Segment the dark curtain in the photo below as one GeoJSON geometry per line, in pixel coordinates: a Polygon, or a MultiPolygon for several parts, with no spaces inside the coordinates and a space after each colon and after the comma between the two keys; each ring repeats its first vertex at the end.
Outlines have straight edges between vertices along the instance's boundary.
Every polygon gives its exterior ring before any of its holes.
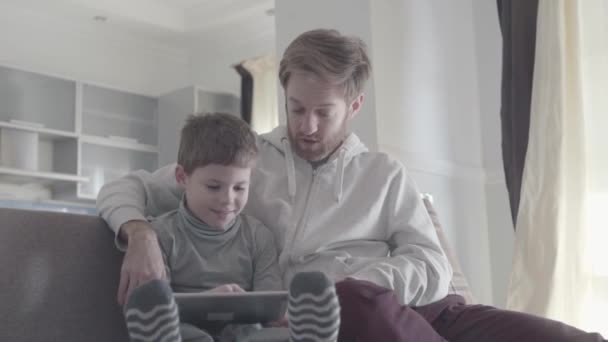
{"type": "Polygon", "coordinates": [[[519,206],[523,172],[528,142],[535,52],[538,0],[497,0],[499,19],[503,40],[503,58],[501,98],[502,145],[504,168],[511,209],[512,218],[515,226],[519,206]]]}
{"type": "Polygon", "coordinates": [[[237,72],[241,77],[241,115],[243,120],[250,124],[251,124],[252,115],[253,93],[253,79],[251,73],[245,68],[240,64],[233,66],[237,72]]]}

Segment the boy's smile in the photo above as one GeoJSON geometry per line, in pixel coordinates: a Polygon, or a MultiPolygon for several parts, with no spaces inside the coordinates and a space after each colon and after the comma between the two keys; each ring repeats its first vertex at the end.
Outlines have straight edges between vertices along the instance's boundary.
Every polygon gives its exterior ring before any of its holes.
{"type": "Polygon", "coordinates": [[[226,229],[240,213],[247,203],[251,168],[247,167],[230,166],[215,164],[210,164],[203,167],[198,167],[189,175],[185,173],[183,168],[178,165],[176,169],[176,179],[178,183],[184,186],[187,206],[190,211],[199,219],[215,229],[226,229]]]}

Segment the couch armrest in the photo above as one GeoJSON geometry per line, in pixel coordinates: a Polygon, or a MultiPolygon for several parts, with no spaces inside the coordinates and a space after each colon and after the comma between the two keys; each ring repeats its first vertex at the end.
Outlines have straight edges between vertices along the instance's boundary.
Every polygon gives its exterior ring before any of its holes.
{"type": "Polygon", "coordinates": [[[427,194],[423,194],[422,197],[423,201],[435,228],[442,248],[447,256],[453,269],[453,277],[450,286],[449,293],[461,295],[465,300],[467,304],[474,304],[475,300],[471,291],[470,287],[459,262],[448,242],[437,213],[432,203],[432,197],[427,194]]]}

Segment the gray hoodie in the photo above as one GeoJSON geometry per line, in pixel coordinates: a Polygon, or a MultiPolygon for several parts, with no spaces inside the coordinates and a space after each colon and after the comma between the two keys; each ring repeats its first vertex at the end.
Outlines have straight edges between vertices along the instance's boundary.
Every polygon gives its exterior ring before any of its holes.
{"type": "MultiPolygon", "coordinates": [[[[419,306],[439,300],[447,295],[452,273],[449,263],[439,244],[434,228],[412,180],[408,176],[402,164],[385,154],[369,152],[356,135],[351,133],[326,163],[314,169],[310,163],[300,158],[292,152],[285,127],[279,127],[269,133],[258,137],[258,146],[260,151],[257,166],[253,171],[249,199],[245,212],[257,218],[275,234],[284,284],[288,284],[296,272],[308,270],[323,271],[336,282],[347,277],[370,281],[395,291],[400,303],[419,306]]],[[[174,179],[174,165],[169,165],[152,173],[138,171],[105,185],[99,193],[97,205],[100,214],[116,233],[123,223],[135,219],[145,219],[146,215],[157,215],[178,207],[183,191],[174,179]]]]}

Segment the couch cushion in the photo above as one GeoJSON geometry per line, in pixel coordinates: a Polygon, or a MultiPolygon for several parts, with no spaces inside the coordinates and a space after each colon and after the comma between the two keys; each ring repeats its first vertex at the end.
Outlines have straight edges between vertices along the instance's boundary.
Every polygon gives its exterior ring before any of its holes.
{"type": "Polygon", "coordinates": [[[457,258],[451,248],[444,232],[437,213],[429,198],[425,196],[422,199],[434,225],[442,247],[448,258],[453,268],[453,278],[450,286],[449,293],[461,295],[465,300],[467,304],[474,304],[475,301],[468,283],[457,258]]]}
{"type": "Polygon", "coordinates": [[[116,302],[116,298],[122,254],[113,245],[113,235],[102,220],[95,216],[91,216],[10,209],[0,209],[0,260],[2,272],[0,285],[0,341],[128,341],[121,309],[116,302]]]}

